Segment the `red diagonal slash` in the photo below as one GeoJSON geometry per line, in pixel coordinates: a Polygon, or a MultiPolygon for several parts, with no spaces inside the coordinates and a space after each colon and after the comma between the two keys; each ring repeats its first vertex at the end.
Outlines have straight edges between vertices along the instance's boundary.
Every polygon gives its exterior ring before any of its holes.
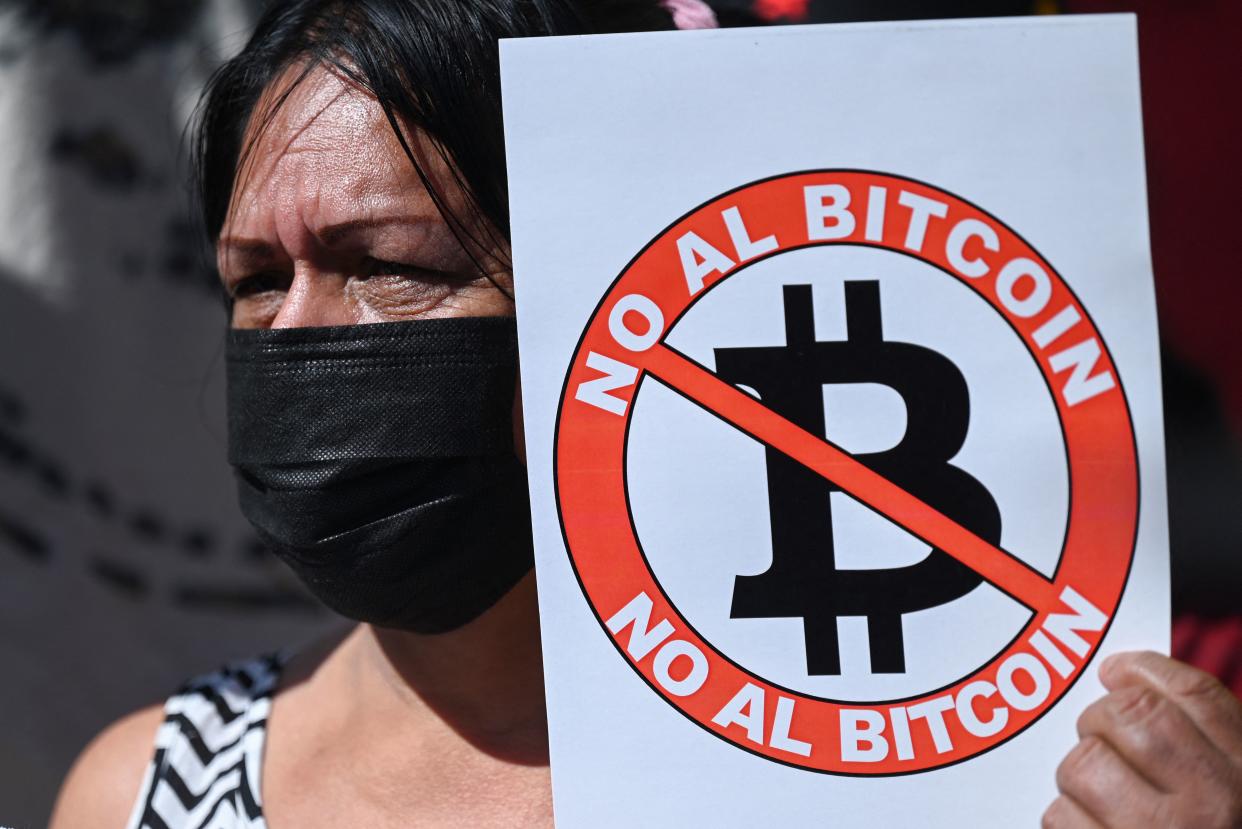
{"type": "Polygon", "coordinates": [[[850,495],[932,545],[948,553],[1000,589],[1035,611],[1056,607],[1056,586],[1020,560],[985,540],[858,461],[823,438],[806,431],[661,342],[644,354],[646,368],[655,377],[750,435],[781,452],[825,478],[850,495]]]}

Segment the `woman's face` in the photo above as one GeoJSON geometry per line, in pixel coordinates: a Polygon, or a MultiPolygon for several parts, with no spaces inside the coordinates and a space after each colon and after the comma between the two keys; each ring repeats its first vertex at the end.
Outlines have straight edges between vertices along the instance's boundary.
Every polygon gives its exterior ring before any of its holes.
{"type": "MultiPolygon", "coordinates": [[[[243,171],[216,248],[219,272],[233,303],[232,325],[242,329],[341,325],[438,317],[512,314],[512,276],[499,262],[507,262],[506,251],[480,250],[473,257],[493,272],[484,275],[451,231],[401,147],[377,101],[336,74],[320,66],[296,87],[261,134],[243,171]]],[[[426,137],[413,130],[408,137],[422,167],[457,216],[469,216],[463,196],[444,162],[426,137]]],[[[296,66],[271,85],[255,111],[260,114],[300,69],[296,66]]],[[[480,230],[475,238],[491,238],[480,230]]]]}
{"type": "MultiPolygon", "coordinates": [[[[258,137],[248,165],[242,172],[216,248],[219,273],[233,302],[232,325],[238,328],[280,328],[343,325],[454,316],[497,316],[513,314],[511,273],[500,263],[508,261],[508,250],[466,250],[436,207],[375,99],[332,72],[319,66],[296,87],[258,137]]],[[[464,196],[443,159],[423,134],[410,130],[406,136],[424,171],[457,217],[469,216],[464,196]]],[[[271,85],[256,109],[260,114],[300,70],[296,66],[271,85]]],[[[524,459],[519,391],[514,403],[514,441],[519,457],[524,459]]],[[[481,228],[471,228],[472,238],[496,238],[481,228]]]]}

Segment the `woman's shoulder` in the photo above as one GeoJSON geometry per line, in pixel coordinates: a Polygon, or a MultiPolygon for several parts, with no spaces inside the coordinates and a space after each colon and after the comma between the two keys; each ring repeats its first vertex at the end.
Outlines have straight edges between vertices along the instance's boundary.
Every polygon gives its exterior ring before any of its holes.
{"type": "Polygon", "coordinates": [[[212,759],[228,760],[224,755],[230,751],[242,755],[249,736],[261,739],[268,706],[287,655],[281,653],[231,662],[187,681],[162,704],[151,705],[119,719],[99,733],[81,752],[62,785],[51,823],[52,829],[125,826],[139,799],[154,791],[160,777],[202,775],[222,765],[212,759]]]}
{"type": "Polygon", "coordinates": [[[90,829],[94,827],[116,827],[125,825],[140,790],[151,756],[156,735],[164,718],[164,706],[156,704],[136,711],[114,722],[97,735],[79,754],[62,785],[51,821],[51,829],[90,829]]]}

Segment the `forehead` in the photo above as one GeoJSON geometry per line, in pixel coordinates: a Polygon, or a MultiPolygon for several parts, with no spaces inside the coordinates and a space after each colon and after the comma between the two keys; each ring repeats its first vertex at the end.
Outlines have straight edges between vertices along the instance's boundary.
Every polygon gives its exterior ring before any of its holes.
{"type": "MultiPolygon", "coordinates": [[[[266,235],[282,220],[297,218],[308,229],[364,217],[397,214],[438,216],[438,212],[376,99],[333,70],[318,65],[294,85],[304,67],[292,66],[267,87],[256,106],[243,139],[244,152],[223,234],[266,235]]],[[[458,201],[446,165],[422,132],[407,128],[404,133],[421,167],[451,204],[458,201]]]]}

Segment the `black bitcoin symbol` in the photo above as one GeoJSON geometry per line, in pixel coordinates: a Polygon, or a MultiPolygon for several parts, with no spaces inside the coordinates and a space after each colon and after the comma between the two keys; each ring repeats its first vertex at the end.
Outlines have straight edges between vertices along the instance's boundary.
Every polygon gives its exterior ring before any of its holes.
{"type": "MultiPolygon", "coordinates": [[[[717,374],[728,382],[753,388],[766,406],[811,433],[827,437],[822,389],[825,384],[876,383],[891,387],[905,400],[908,427],[901,441],[888,451],[855,455],[858,460],[992,544],[1000,541],[1001,519],[995,500],[978,480],[949,463],[965,442],[970,416],[968,388],[960,371],[948,358],[924,346],[883,340],[878,281],[846,282],[847,341],[815,340],[811,285],[784,287],[786,345],[715,349],[717,374]]],[[[979,586],[981,577],[940,549],[913,565],[888,569],[846,570],[836,569],[830,494],[838,489],[829,481],[770,446],[766,458],[773,556],[770,568],[761,574],[735,578],[731,618],[802,617],[809,675],[840,675],[838,617],[867,617],[872,672],[899,673],[906,671],[902,615],[951,602],[979,586]]]]}

